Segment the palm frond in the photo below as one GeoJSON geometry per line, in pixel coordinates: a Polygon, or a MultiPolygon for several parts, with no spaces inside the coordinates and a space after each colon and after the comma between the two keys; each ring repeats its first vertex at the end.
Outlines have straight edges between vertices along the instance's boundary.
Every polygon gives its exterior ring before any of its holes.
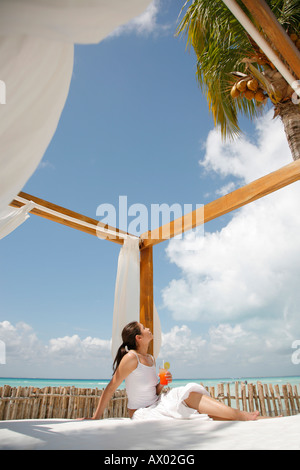
{"type": "Polygon", "coordinates": [[[270,0],[266,3],[268,3],[279,22],[283,26],[286,31],[299,31],[300,19],[300,4],[299,0],[270,0]]]}
{"type": "MultiPolygon", "coordinates": [[[[222,1],[202,0],[187,0],[181,12],[185,13],[177,29],[177,35],[185,35],[187,39],[187,48],[193,47],[197,58],[197,66],[196,77],[201,89],[205,94],[216,125],[220,126],[223,138],[229,137],[233,138],[241,133],[238,120],[240,113],[252,119],[262,114],[263,106],[257,104],[244,98],[236,100],[231,98],[229,90],[232,85],[232,71],[245,72],[245,65],[242,60],[246,57],[253,57],[258,52],[257,48],[242,26],[222,1]]],[[[295,25],[299,19],[300,0],[267,0],[269,5],[285,28],[295,25]]],[[[244,5],[239,1],[240,6],[245,10],[244,5]]]]}

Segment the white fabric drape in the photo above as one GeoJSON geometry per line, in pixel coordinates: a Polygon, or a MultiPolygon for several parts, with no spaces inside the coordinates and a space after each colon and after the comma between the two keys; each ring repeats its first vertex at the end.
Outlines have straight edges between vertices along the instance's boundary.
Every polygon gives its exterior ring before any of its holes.
{"type": "MultiPolygon", "coordinates": [[[[139,321],[140,301],[140,266],[139,239],[131,238],[127,238],[124,242],[119,255],[117,272],[115,290],[115,294],[113,318],[111,354],[114,359],[118,349],[122,342],[121,332],[126,324],[132,321],[139,321]]],[[[154,305],[153,319],[154,325],[153,331],[154,339],[154,345],[153,349],[155,358],[158,356],[161,343],[161,338],[160,323],[157,311],[154,305]]]]}
{"type": "Polygon", "coordinates": [[[0,104],[0,211],[8,206],[11,201],[22,189],[39,164],[54,134],[67,98],[73,69],[74,43],[98,43],[119,26],[141,14],[151,2],[146,0],[0,0],[0,80],[4,82],[6,90],[6,104],[0,104]]]}
{"type": "Polygon", "coordinates": [[[0,30],[2,35],[26,35],[64,42],[86,44],[94,44],[98,43],[118,27],[128,22],[143,13],[153,0],[0,0],[0,30]]]}
{"type": "Polygon", "coordinates": [[[126,324],[132,321],[139,321],[140,284],[139,247],[139,239],[129,238],[124,241],[122,248],[121,246],[118,262],[115,290],[114,308],[113,315],[112,342],[111,351],[113,359],[114,358],[120,345],[122,344],[122,339],[121,334],[122,330],[126,324]]]}
{"type": "Polygon", "coordinates": [[[26,204],[20,208],[14,208],[10,207],[0,212],[0,240],[9,234],[29,218],[28,212],[36,205],[31,201],[26,204]]]}
{"type": "Polygon", "coordinates": [[[11,201],[22,189],[26,182],[34,172],[43,156],[54,134],[68,94],[73,67],[73,45],[50,41],[40,38],[13,36],[0,38],[0,61],[1,79],[6,83],[6,104],[0,106],[0,209],[7,206],[11,201]]]}

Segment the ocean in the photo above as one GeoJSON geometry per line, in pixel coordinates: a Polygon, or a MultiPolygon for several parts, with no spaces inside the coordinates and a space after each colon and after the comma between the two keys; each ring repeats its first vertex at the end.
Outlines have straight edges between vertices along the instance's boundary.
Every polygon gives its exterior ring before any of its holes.
{"type": "MultiPolygon", "coordinates": [[[[108,379],[74,379],[40,378],[14,378],[0,377],[0,387],[7,385],[14,387],[27,387],[32,386],[36,388],[43,388],[48,386],[53,387],[64,387],[73,386],[76,388],[96,388],[101,389],[105,388],[109,381],[108,379]]],[[[190,382],[202,383],[205,386],[216,386],[221,383],[229,383],[234,387],[235,381],[253,383],[259,381],[265,384],[279,385],[279,386],[287,384],[296,385],[300,386],[300,376],[282,376],[278,377],[256,377],[218,378],[210,379],[206,378],[178,379],[173,379],[173,382],[168,386],[173,387],[183,386],[190,382]]],[[[125,389],[125,383],[123,382],[118,389],[125,389]]]]}

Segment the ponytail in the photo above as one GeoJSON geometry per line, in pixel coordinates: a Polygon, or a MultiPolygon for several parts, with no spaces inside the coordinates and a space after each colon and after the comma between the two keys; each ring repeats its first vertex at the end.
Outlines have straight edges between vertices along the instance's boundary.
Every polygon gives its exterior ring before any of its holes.
{"type": "Polygon", "coordinates": [[[122,345],[119,347],[113,363],[113,373],[115,372],[122,358],[127,354],[128,350],[126,348],[125,350],[125,345],[123,342],[122,345]]]}
{"type": "Polygon", "coordinates": [[[140,327],[138,322],[135,321],[130,323],[123,328],[122,334],[122,338],[123,342],[119,348],[115,357],[113,364],[113,372],[114,374],[122,359],[131,349],[136,350],[136,341],[135,339],[136,335],[140,335],[141,333],[140,327]]]}

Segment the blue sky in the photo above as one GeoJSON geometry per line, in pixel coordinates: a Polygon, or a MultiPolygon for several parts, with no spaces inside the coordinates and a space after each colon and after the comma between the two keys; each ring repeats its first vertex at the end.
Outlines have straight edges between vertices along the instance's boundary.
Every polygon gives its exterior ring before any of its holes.
{"type": "MultiPolygon", "coordinates": [[[[274,121],[267,110],[263,119],[251,124],[242,119],[244,136],[233,144],[222,142],[209,113],[206,101],[195,80],[195,58],[193,52],[187,52],[185,40],[174,37],[182,0],[161,0],[137,23],[128,25],[96,45],[75,45],[74,69],[68,98],[56,131],[39,167],[23,188],[25,192],[94,218],[99,204],[108,203],[118,208],[119,196],[128,196],[128,205],[139,203],[150,209],[151,204],[204,204],[291,161],[280,122],[274,121]]],[[[298,291],[300,250],[299,241],[294,235],[300,223],[296,215],[292,224],[286,213],[298,196],[299,188],[298,183],[260,202],[205,225],[205,247],[199,237],[199,248],[187,250],[172,242],[161,243],[154,248],[154,292],[163,332],[162,354],[169,359],[176,377],[202,377],[276,375],[299,375],[299,367],[291,362],[292,342],[299,337],[299,323],[297,319],[298,291]],[[281,211],[279,215],[271,210],[275,207],[281,211]]],[[[108,378],[111,373],[109,342],[111,335],[114,292],[119,246],[32,215],[30,219],[0,244],[1,286],[0,334],[7,346],[7,363],[0,366],[1,376],[23,376],[91,378],[108,378]]]]}

